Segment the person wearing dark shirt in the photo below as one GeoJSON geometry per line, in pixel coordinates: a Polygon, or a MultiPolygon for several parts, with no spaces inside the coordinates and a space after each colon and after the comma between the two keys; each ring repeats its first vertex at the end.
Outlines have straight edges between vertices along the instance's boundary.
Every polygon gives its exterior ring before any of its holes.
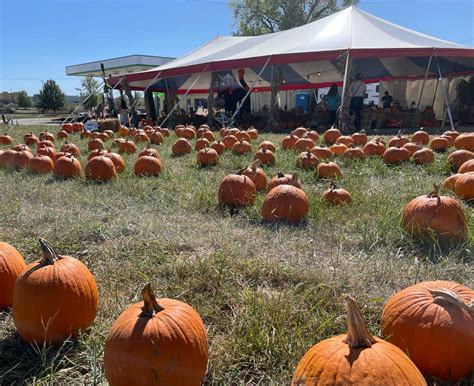
{"type": "Polygon", "coordinates": [[[384,109],[388,109],[390,108],[393,101],[393,97],[391,95],[390,96],[388,91],[385,91],[384,95],[381,100],[382,102],[382,106],[384,109]]]}

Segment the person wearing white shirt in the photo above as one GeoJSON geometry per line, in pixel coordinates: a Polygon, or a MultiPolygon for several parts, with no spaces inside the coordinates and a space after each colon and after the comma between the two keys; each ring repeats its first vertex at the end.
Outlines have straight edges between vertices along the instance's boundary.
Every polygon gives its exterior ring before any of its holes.
{"type": "Polygon", "coordinates": [[[366,84],[362,81],[363,77],[362,73],[358,73],[352,83],[350,89],[350,94],[351,98],[350,105],[350,109],[356,117],[354,124],[356,130],[360,130],[361,126],[361,115],[363,108],[363,103],[367,89],[366,84]]]}

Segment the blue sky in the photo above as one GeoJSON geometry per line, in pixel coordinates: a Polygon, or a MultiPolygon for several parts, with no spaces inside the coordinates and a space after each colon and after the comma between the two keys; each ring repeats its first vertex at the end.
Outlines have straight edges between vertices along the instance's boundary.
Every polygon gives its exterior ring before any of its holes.
{"type": "MultiPolygon", "coordinates": [[[[65,76],[65,66],[85,62],[132,54],[145,54],[177,57],[203,44],[217,35],[226,35],[231,33],[233,26],[232,14],[225,0],[0,0],[0,91],[19,90],[24,89],[30,94],[36,93],[41,87],[41,80],[55,79],[67,95],[77,95],[75,88],[80,86],[80,78],[65,76]]],[[[474,46],[474,0],[361,0],[360,8],[379,17],[412,29],[458,43],[474,46]]]]}

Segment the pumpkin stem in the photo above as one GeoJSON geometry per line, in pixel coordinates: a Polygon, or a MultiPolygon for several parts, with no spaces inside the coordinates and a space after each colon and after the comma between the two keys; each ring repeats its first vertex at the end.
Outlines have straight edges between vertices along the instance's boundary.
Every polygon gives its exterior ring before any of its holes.
{"type": "Polygon", "coordinates": [[[334,190],[338,188],[337,185],[333,182],[331,182],[330,185],[330,189],[333,190],[334,190]]]}
{"type": "Polygon", "coordinates": [[[292,177],[289,184],[295,186],[298,184],[298,177],[297,173],[294,173],[292,176],[292,177]]]}
{"type": "Polygon", "coordinates": [[[369,332],[360,310],[356,302],[352,297],[348,295],[346,299],[347,303],[347,318],[348,332],[344,342],[348,344],[350,348],[354,349],[363,348],[369,348],[376,342],[375,339],[369,332]]]}
{"type": "Polygon", "coordinates": [[[60,260],[60,257],[50,245],[44,239],[40,238],[39,237],[39,241],[43,255],[43,257],[40,263],[42,266],[49,265],[53,265],[56,261],[60,260]]]}
{"type": "Polygon", "coordinates": [[[458,294],[451,290],[443,288],[444,289],[438,290],[434,289],[429,291],[433,297],[433,302],[437,304],[441,304],[444,302],[446,302],[456,306],[466,308],[469,310],[474,310],[474,297],[469,303],[465,303],[462,299],[459,298],[458,294]]]}
{"type": "Polygon", "coordinates": [[[260,164],[260,161],[261,160],[257,159],[253,161],[252,166],[252,170],[255,174],[257,168],[260,164]]]}
{"type": "Polygon", "coordinates": [[[441,204],[441,199],[439,195],[440,186],[438,184],[434,184],[434,190],[427,195],[428,198],[437,198],[438,202],[438,205],[441,204]]]}
{"type": "Polygon", "coordinates": [[[150,284],[149,283],[145,285],[142,291],[142,295],[144,303],[142,310],[141,317],[153,317],[157,313],[165,309],[159,305],[154,294],[150,284]]]}
{"type": "Polygon", "coordinates": [[[279,173],[278,171],[277,177],[279,178],[283,178],[284,177],[284,173],[280,171],[279,173]]]}

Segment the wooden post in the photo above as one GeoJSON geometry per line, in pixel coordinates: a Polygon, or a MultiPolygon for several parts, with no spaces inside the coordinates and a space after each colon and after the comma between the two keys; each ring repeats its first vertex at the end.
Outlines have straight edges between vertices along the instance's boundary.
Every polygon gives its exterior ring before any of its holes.
{"type": "Polygon", "coordinates": [[[130,110],[132,114],[132,126],[134,127],[138,127],[139,122],[139,118],[135,108],[135,103],[133,95],[130,89],[128,81],[125,78],[122,83],[125,93],[129,101],[130,110]]]}
{"type": "Polygon", "coordinates": [[[271,97],[269,114],[268,127],[271,130],[275,129],[278,125],[278,114],[277,97],[282,81],[281,69],[272,64],[271,72],[272,76],[271,83],[271,97]]]}
{"type": "MultiPolygon", "coordinates": [[[[177,90],[175,89],[167,88],[166,95],[165,103],[166,109],[166,113],[169,114],[173,109],[177,101],[176,99],[177,95],[177,90]]],[[[172,114],[168,119],[167,123],[170,125],[166,127],[174,127],[175,123],[175,119],[174,121],[172,114]]]]}
{"type": "Polygon", "coordinates": [[[207,122],[208,126],[212,129],[214,122],[214,90],[215,78],[215,74],[213,71],[211,74],[211,78],[209,90],[208,95],[208,113],[207,122]]]}

